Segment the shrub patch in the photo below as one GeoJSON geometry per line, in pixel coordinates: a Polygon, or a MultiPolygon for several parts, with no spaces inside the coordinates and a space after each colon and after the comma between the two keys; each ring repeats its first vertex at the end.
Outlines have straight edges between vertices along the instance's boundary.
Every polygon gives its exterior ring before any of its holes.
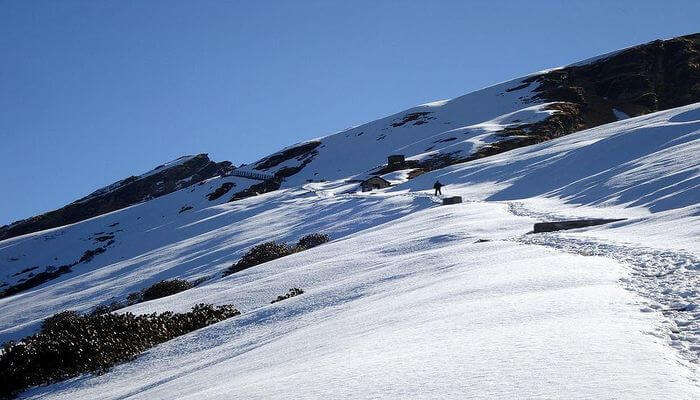
{"type": "Polygon", "coordinates": [[[141,294],[141,301],[148,301],[172,295],[194,287],[193,284],[185,280],[177,279],[171,280],[163,280],[143,290],[141,294]]]}
{"type": "Polygon", "coordinates": [[[319,233],[314,233],[301,237],[295,247],[299,250],[304,250],[309,249],[328,242],[330,238],[327,234],[319,233]]]}
{"type": "Polygon", "coordinates": [[[255,246],[246,252],[242,258],[225,271],[224,275],[232,274],[262,263],[274,260],[293,253],[294,249],[286,244],[270,241],[255,246]]]}
{"type": "Polygon", "coordinates": [[[329,241],[330,237],[326,234],[314,233],[305,236],[299,239],[298,243],[294,246],[290,246],[285,243],[280,243],[273,241],[267,242],[254,246],[245,253],[242,258],[225,270],[223,274],[225,276],[235,273],[259,264],[277,259],[294,253],[312,248],[329,241]]]}
{"type": "Polygon", "coordinates": [[[271,304],[273,304],[280,301],[285,300],[292,297],[303,294],[304,292],[302,289],[298,288],[291,288],[287,294],[278,296],[277,299],[271,301],[271,304]]]}
{"type": "Polygon", "coordinates": [[[119,314],[81,315],[74,311],[64,311],[46,319],[39,333],[25,338],[18,342],[5,343],[0,354],[0,399],[10,399],[29,387],[54,383],[86,373],[103,373],[113,366],[133,359],[142,352],[156,345],[201,328],[240,314],[232,305],[216,306],[200,303],[186,313],[165,312],[160,314],[136,315],[131,313],[119,314]]]}
{"type": "Polygon", "coordinates": [[[138,292],[130,293],[124,301],[115,300],[110,303],[100,305],[94,308],[90,313],[92,315],[98,315],[112,312],[119,309],[139,303],[156,299],[172,295],[192,288],[203,282],[206,279],[202,279],[192,282],[180,279],[174,279],[170,280],[164,280],[156,283],[138,292]]]}

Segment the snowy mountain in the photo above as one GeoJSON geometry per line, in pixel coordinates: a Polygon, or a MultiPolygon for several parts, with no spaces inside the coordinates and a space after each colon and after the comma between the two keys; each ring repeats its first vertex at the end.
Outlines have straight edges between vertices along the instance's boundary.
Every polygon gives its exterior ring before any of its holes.
{"type": "Polygon", "coordinates": [[[151,172],[106,187],[60,210],[86,210],[65,225],[38,231],[45,222],[20,222],[5,228],[0,255],[0,341],[19,340],[38,331],[44,319],[66,309],[82,312],[123,300],[161,280],[177,278],[197,283],[193,288],[158,299],[128,305],[113,313],[185,312],[197,304],[234,304],[241,314],[161,344],[103,374],[87,374],[22,393],[21,398],[313,398],[658,398],[691,399],[700,397],[700,291],[700,83],[697,34],[644,45],[510,81],[453,99],[423,105],[355,128],[292,146],[239,169],[198,156],[179,159],[151,172]],[[253,246],[270,241],[292,243],[313,232],[328,234],[332,241],[228,275],[225,271],[253,246]],[[596,227],[532,235],[533,223],[577,218],[612,218],[624,220],[596,227]],[[361,193],[358,181],[378,173],[393,184],[388,188],[361,193]],[[438,179],[446,196],[462,195],[464,203],[444,207],[431,190],[438,179]],[[270,304],[292,288],[302,288],[303,294],[270,304]],[[407,161],[387,166],[388,155],[403,154],[407,161]],[[263,181],[254,173],[275,176],[263,181]]]}
{"type": "Polygon", "coordinates": [[[59,209],[8,225],[0,227],[0,240],[45,229],[53,228],[81,221],[102,214],[113,211],[185,188],[209,178],[230,172],[233,168],[230,162],[226,161],[218,163],[211,161],[205,153],[194,156],[184,156],[165,164],[160,165],[148,172],[121,180],[98,190],[59,209]]]}
{"type": "Polygon", "coordinates": [[[689,104],[700,101],[700,33],[668,40],[652,42],[567,66],[540,72],[493,86],[453,99],[425,104],[342,132],[290,147],[252,164],[250,168],[286,177],[283,187],[295,186],[310,180],[332,180],[355,175],[363,177],[386,166],[388,154],[401,154],[406,156],[415,174],[533,144],[621,119],[689,104]]]}
{"type": "MultiPolygon", "coordinates": [[[[410,167],[412,176],[448,165],[471,160],[548,140],[577,131],[622,119],[689,104],[700,101],[700,33],[672,39],[656,41],[562,67],[540,72],[493,86],[453,99],[426,104],[335,134],[291,146],[242,168],[240,172],[273,174],[282,182],[258,184],[249,193],[244,186],[235,190],[242,197],[283,187],[293,187],[309,181],[366,178],[368,174],[391,172],[386,166],[388,154],[401,154],[408,157],[404,167],[410,167]]],[[[0,228],[1,239],[73,223],[172,192],[214,176],[229,174],[233,168],[228,160],[216,164],[204,154],[182,158],[157,167],[153,171],[117,182],[63,208],[0,228]]]]}

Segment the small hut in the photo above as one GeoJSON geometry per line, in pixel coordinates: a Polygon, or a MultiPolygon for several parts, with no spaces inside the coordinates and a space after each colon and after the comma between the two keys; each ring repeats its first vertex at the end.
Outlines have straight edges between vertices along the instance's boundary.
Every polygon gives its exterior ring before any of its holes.
{"type": "Polygon", "coordinates": [[[360,185],[363,192],[371,191],[372,190],[385,188],[391,186],[390,182],[378,176],[373,176],[363,181],[360,185]]]}

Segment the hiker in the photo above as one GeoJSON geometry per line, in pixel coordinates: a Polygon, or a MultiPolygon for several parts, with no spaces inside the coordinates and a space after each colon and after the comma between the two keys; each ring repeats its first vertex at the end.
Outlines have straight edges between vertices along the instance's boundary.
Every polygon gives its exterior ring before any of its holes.
{"type": "Polygon", "coordinates": [[[434,187],[435,191],[435,196],[440,195],[442,195],[441,188],[444,185],[437,181],[436,181],[433,187],[434,187]]]}

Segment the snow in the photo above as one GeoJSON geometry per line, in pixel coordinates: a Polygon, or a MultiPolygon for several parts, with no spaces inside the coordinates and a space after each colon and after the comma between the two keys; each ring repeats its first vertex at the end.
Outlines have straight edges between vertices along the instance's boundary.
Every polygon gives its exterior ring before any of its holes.
{"type": "MultiPolygon", "coordinates": [[[[30,276],[26,268],[64,265],[80,258],[84,251],[106,246],[105,253],[40,286],[0,300],[0,342],[35,333],[43,319],[66,308],[82,311],[126,296],[165,278],[206,279],[201,285],[181,293],[117,311],[140,313],[189,310],[195,303],[234,304],[243,314],[165,343],[101,376],[86,375],[61,383],[29,390],[22,397],[35,399],[268,398],[535,398],[700,399],[700,306],[700,211],[698,185],[700,178],[700,103],[616,122],[536,145],[433,171],[408,180],[408,169],[382,175],[394,184],[388,189],[359,194],[357,181],[395,152],[416,159],[438,152],[469,152],[494,139],[493,132],[544,119],[553,112],[546,103],[530,103],[533,85],[509,91],[523,83],[520,78],[454,99],[431,103],[320,139],[322,149],[301,172],[285,182],[281,190],[229,203],[232,194],[259,182],[241,177],[217,177],[155,199],[71,225],[0,241],[0,280],[12,285],[30,276]],[[307,233],[328,233],[332,242],[224,277],[220,274],[252,246],[268,240],[294,242],[307,233]],[[590,217],[627,219],[609,225],[545,234],[529,234],[534,222],[590,217]],[[464,196],[463,204],[444,206],[429,192],[435,179],[444,183],[443,194],[464,196]],[[236,185],[229,193],[211,202],[206,196],[227,181],[236,185]],[[304,294],[273,304],[269,302],[293,287],[303,288],[304,294]],[[402,125],[406,117],[418,112],[431,112],[402,125]],[[112,234],[115,243],[107,245],[96,238],[112,234]]],[[[290,159],[265,172],[296,166],[301,160],[290,159]]]]}
{"type": "Polygon", "coordinates": [[[281,259],[168,298],[131,307],[131,311],[142,312],[183,309],[196,302],[236,303],[246,314],[161,345],[131,363],[117,367],[107,375],[89,376],[27,392],[27,398],[49,397],[78,399],[155,398],[315,398],[323,397],[340,398],[523,398],[667,398],[690,399],[699,395],[690,368],[680,362],[663,338],[650,334],[661,322],[656,314],[638,312],[639,298],[617,285],[627,272],[614,260],[561,253],[541,246],[517,244],[504,239],[524,233],[531,225],[527,218],[512,216],[504,205],[478,203],[455,207],[431,207],[320,247],[281,259]],[[268,301],[293,286],[305,288],[303,295],[271,305],[268,301]],[[478,239],[492,239],[490,243],[474,243],[478,239]]]}
{"type": "MultiPolygon", "coordinates": [[[[505,127],[540,121],[555,112],[545,108],[550,104],[533,98],[533,90],[539,85],[523,83],[524,77],[479,90],[451,100],[443,100],[421,105],[387,117],[317,139],[321,142],[313,159],[298,173],[286,179],[282,187],[292,187],[304,184],[308,180],[327,180],[332,181],[364,173],[386,163],[388,154],[403,154],[408,158],[417,159],[441,152],[450,153],[459,152],[467,156],[484,144],[495,140],[493,133],[505,127]],[[406,118],[417,113],[428,113],[421,117],[404,122],[406,118]]],[[[286,167],[295,167],[301,165],[303,160],[293,158],[263,171],[274,173],[286,167]]],[[[256,162],[242,168],[254,170],[256,162]]],[[[308,141],[287,148],[303,144],[308,141]]]]}
{"type": "Polygon", "coordinates": [[[568,203],[590,205],[622,205],[626,207],[644,207],[655,212],[684,207],[697,203],[700,174],[697,157],[700,152],[700,103],[608,124],[583,131],[541,144],[518,149],[468,163],[452,166],[420,176],[395,190],[425,190],[437,179],[450,186],[453,193],[490,200],[512,200],[539,196],[562,199],[568,203]]]}
{"type": "MultiPolygon", "coordinates": [[[[216,276],[236,260],[248,247],[269,240],[295,241],[305,234],[322,231],[334,237],[340,237],[395,218],[433,203],[426,197],[401,196],[388,199],[369,197],[333,197],[323,200],[303,188],[289,189],[231,203],[225,203],[230,194],[210,203],[204,196],[221,184],[218,178],[206,186],[195,186],[147,202],[59,229],[49,234],[32,234],[0,242],[0,259],[19,258],[6,267],[5,281],[12,282],[12,275],[28,265],[62,265],[78,259],[85,250],[98,247],[92,239],[97,232],[114,232],[116,243],[88,263],[77,264],[72,271],[46,284],[0,301],[0,341],[19,338],[36,330],[41,321],[48,316],[65,309],[88,310],[113,298],[119,299],[161,280],[176,276],[190,280],[216,276]],[[194,206],[192,210],[178,213],[184,204],[194,206]],[[51,243],[48,251],[38,251],[45,243],[51,243]],[[120,224],[110,228],[116,221],[120,224]]],[[[225,179],[243,182],[249,179],[230,177],[225,179]]]]}
{"type": "Polygon", "coordinates": [[[437,153],[458,151],[466,155],[472,154],[484,145],[500,141],[507,140],[495,134],[505,129],[542,121],[556,112],[547,108],[554,103],[543,103],[501,115],[493,119],[476,124],[448,130],[396,149],[398,153],[411,154],[410,159],[417,160],[425,159],[437,153]],[[430,151],[421,150],[427,147],[430,151]],[[437,143],[446,143],[441,145],[436,146],[437,143]]]}
{"type": "Polygon", "coordinates": [[[380,176],[384,179],[388,181],[393,185],[397,185],[409,181],[409,173],[413,170],[409,169],[404,169],[406,170],[402,170],[394,171],[380,176]]]}

